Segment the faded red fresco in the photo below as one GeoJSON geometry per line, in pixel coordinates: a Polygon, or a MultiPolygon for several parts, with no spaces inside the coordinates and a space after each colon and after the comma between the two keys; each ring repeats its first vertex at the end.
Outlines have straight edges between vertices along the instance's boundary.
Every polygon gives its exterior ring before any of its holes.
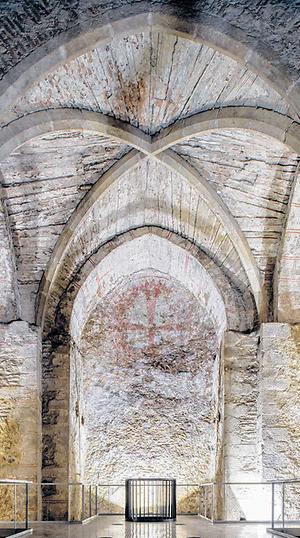
{"type": "Polygon", "coordinates": [[[115,334],[116,341],[120,348],[124,354],[123,358],[128,360],[140,350],[140,352],[150,355],[164,338],[164,336],[170,336],[176,332],[186,332],[187,328],[185,323],[172,320],[166,311],[166,307],[171,297],[172,289],[168,280],[148,278],[140,282],[122,296],[122,300],[115,305],[115,320],[111,320],[112,328],[115,334]],[[144,310],[139,319],[135,314],[136,310],[139,307],[144,310]]]}
{"type": "Polygon", "coordinates": [[[83,365],[85,400],[85,431],[87,439],[87,451],[85,477],[89,479],[93,475],[111,481],[136,475],[163,475],[174,476],[181,480],[204,479],[213,473],[216,406],[214,377],[216,373],[218,347],[216,335],[212,323],[196,298],[175,279],[148,272],[138,274],[116,286],[92,314],[84,330],[81,345],[83,365]]]}

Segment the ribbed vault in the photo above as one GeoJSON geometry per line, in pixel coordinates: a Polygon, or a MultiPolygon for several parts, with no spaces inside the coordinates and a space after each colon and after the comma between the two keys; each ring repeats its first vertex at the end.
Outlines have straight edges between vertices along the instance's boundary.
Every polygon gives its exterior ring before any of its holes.
{"type": "MultiPolygon", "coordinates": [[[[275,321],[299,322],[299,229],[300,216],[298,164],[300,151],[299,96],[294,66],[275,61],[269,49],[250,49],[251,38],[230,27],[220,27],[215,18],[207,15],[200,21],[197,8],[192,21],[158,13],[147,13],[133,3],[127,20],[118,10],[104,20],[98,10],[91,23],[91,14],[51,40],[46,36],[37,48],[25,43],[21,61],[15,62],[12,57],[2,66],[4,77],[0,84],[0,102],[3,106],[0,139],[1,198],[0,213],[0,276],[8,274],[0,317],[5,323],[20,318],[41,328],[43,353],[42,365],[43,479],[91,478],[102,455],[94,443],[105,446],[105,476],[127,476],[130,447],[125,450],[119,467],[112,467],[113,450],[103,432],[114,409],[107,402],[114,389],[102,392],[111,373],[114,380],[121,420],[129,427],[123,410],[144,403],[151,428],[161,427],[163,422],[151,421],[151,405],[158,394],[160,412],[170,409],[161,385],[170,380],[171,400],[184,407],[184,420],[166,430],[177,441],[190,412],[196,420],[175,445],[187,456],[193,454],[185,470],[180,469],[178,452],[171,459],[181,479],[190,479],[197,467],[197,479],[214,478],[220,471],[222,400],[218,391],[222,385],[220,347],[225,330],[249,334],[262,322],[275,321]],[[142,371],[143,384],[152,390],[146,394],[133,380],[142,371]],[[106,405],[105,421],[100,421],[100,403],[104,398],[106,405]],[[185,438],[204,438],[203,444],[190,445],[185,438]],[[101,434],[98,438],[92,422],[93,411],[101,434]],[[128,385],[122,398],[122,371],[128,385]],[[139,398],[135,401],[130,386],[135,386],[139,398]],[[199,473],[199,456],[206,463],[199,473]],[[152,320],[147,330],[141,320],[152,320]],[[166,337],[161,319],[170,330],[166,337]]],[[[59,488],[53,496],[55,510],[64,515],[66,498],[59,488]]],[[[160,471],[164,464],[154,446],[152,455],[160,471]]],[[[143,471],[143,454],[135,453],[138,473],[143,471]]],[[[115,416],[112,437],[121,425],[115,416]]],[[[166,437],[162,444],[165,451],[171,449],[166,437]]],[[[131,423],[140,427],[133,412],[131,423]]]]}

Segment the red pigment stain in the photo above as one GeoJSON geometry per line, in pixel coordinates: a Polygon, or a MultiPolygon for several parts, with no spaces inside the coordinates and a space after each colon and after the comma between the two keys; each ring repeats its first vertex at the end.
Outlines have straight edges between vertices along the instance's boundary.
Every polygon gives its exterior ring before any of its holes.
{"type": "Polygon", "coordinates": [[[155,337],[161,333],[170,333],[174,331],[179,331],[186,330],[186,325],[183,323],[159,323],[157,320],[157,311],[159,302],[167,298],[170,294],[170,290],[162,280],[156,280],[156,281],[149,279],[136,286],[125,295],[120,303],[116,307],[116,320],[115,331],[118,342],[124,353],[128,354],[133,351],[133,347],[129,342],[130,333],[139,334],[142,341],[146,342],[146,347],[151,348],[155,343],[155,337]],[[128,319],[135,305],[144,299],[145,303],[146,317],[146,322],[132,322],[128,319]]]}

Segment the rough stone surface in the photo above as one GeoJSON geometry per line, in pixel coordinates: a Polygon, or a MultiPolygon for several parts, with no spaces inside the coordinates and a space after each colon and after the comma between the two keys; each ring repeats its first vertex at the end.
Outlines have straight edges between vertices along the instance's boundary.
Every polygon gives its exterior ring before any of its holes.
{"type": "Polygon", "coordinates": [[[9,222],[5,205],[0,197],[0,322],[7,322],[15,320],[19,317],[19,298],[16,274],[16,267],[9,222]]]}
{"type": "Polygon", "coordinates": [[[16,117],[26,113],[47,108],[68,107],[83,108],[104,113],[130,123],[148,133],[153,133],[177,120],[207,109],[229,106],[259,106],[285,113],[289,110],[283,99],[259,77],[232,59],[206,46],[179,37],[152,32],[128,36],[122,39],[115,38],[108,44],[90,51],[55,70],[35,86],[16,105],[14,109],[16,117]]]}
{"type": "Polygon", "coordinates": [[[2,54],[1,69],[3,74],[40,46],[66,30],[84,23],[89,19],[91,24],[95,17],[106,22],[114,18],[114,8],[121,10],[127,15],[147,10],[161,10],[181,18],[192,17],[195,21],[205,19],[209,15],[215,16],[215,25],[220,29],[229,32],[240,31],[244,32],[244,40],[250,41],[254,48],[262,49],[266,46],[270,48],[273,53],[278,55],[278,60],[282,65],[286,65],[299,70],[298,30],[299,14],[299,0],[294,0],[288,3],[284,0],[278,0],[274,2],[257,0],[252,1],[242,0],[238,2],[225,0],[203,0],[188,4],[184,1],[154,0],[141,2],[132,0],[115,0],[110,2],[95,0],[72,0],[63,5],[53,0],[46,2],[34,2],[27,0],[5,0],[1,2],[2,18],[1,47],[2,54]],[[233,29],[228,29],[227,25],[232,25],[233,29]]]}
{"type": "MultiPolygon", "coordinates": [[[[113,299],[114,291],[120,282],[126,283],[150,270],[155,271],[162,281],[170,279],[185,286],[188,295],[192,293],[198,303],[197,311],[205,312],[209,320],[213,321],[215,337],[220,341],[224,327],[224,320],[220,314],[224,308],[216,291],[201,268],[197,269],[198,262],[182,248],[172,246],[166,238],[157,237],[153,234],[139,235],[127,244],[126,240],[104,257],[80,286],[79,281],[71,319],[71,361],[69,374],[67,339],[64,344],[63,331],[57,334],[58,325],[54,325],[53,332],[49,334],[49,348],[44,348],[44,377],[46,381],[44,388],[44,399],[50,403],[43,408],[43,417],[46,458],[44,462],[43,473],[44,478],[65,476],[68,463],[68,456],[65,450],[67,426],[68,394],[66,390],[66,380],[70,374],[70,451],[69,472],[72,480],[81,480],[83,476],[85,451],[84,428],[90,413],[85,411],[89,398],[84,392],[83,380],[85,369],[82,365],[86,352],[81,350],[81,333],[97,305],[101,306],[107,293],[113,299]]],[[[125,351],[120,348],[117,338],[111,328],[110,344],[123,358],[125,351]]],[[[65,326],[68,326],[68,309],[72,307],[72,303],[61,312],[65,326]]],[[[52,504],[62,502],[62,498],[56,495],[52,504]]],[[[177,353],[175,343],[172,347],[175,356],[175,366],[177,353]]],[[[100,329],[95,329],[95,339],[100,335],[100,329]]],[[[150,330],[155,338],[156,330],[155,325],[150,330]]],[[[171,307],[166,311],[165,315],[172,315],[171,307]]],[[[102,349],[104,344],[100,342],[97,349],[102,349]]],[[[104,327],[101,334],[105,336],[107,332],[104,327]]],[[[98,460],[94,458],[94,471],[98,460]]],[[[196,348],[201,352],[200,341],[196,348]]],[[[215,466],[216,453],[212,457],[215,466]]],[[[161,317],[162,327],[166,324],[161,317]]],[[[90,268],[94,267],[94,263],[90,262],[90,268]]],[[[174,331],[170,333],[176,340],[174,331]]],[[[87,336],[87,344],[92,340],[87,336]]],[[[101,315],[95,315],[96,320],[101,315]]]]}
{"type": "Polygon", "coordinates": [[[56,242],[66,222],[86,192],[102,174],[129,150],[126,146],[110,139],[86,132],[73,131],[54,133],[32,140],[10,155],[10,157],[1,163],[3,178],[3,189],[12,232],[12,238],[16,253],[17,273],[24,319],[33,322],[35,318],[35,300],[40,281],[56,242]]]}
{"type": "Polygon", "coordinates": [[[280,255],[278,259],[276,279],[276,299],[275,303],[276,313],[278,321],[284,322],[299,323],[300,319],[300,258],[299,254],[300,250],[300,180],[299,169],[297,172],[294,183],[294,188],[290,200],[290,205],[286,221],[285,234],[282,239],[280,255]]]}
{"type": "Polygon", "coordinates": [[[258,376],[259,372],[258,351],[258,337],[256,333],[249,335],[244,335],[229,332],[225,333],[224,344],[225,395],[224,455],[225,477],[228,481],[244,481],[254,477],[258,477],[260,469],[258,455],[257,421],[258,415],[258,393],[259,389],[258,376]]]}
{"type": "Polygon", "coordinates": [[[216,286],[207,272],[192,253],[161,236],[150,233],[151,227],[148,233],[138,235],[130,241],[125,241],[109,253],[105,257],[88,276],[82,284],[74,302],[71,318],[71,329],[72,337],[79,341],[86,322],[91,312],[106,294],[110,293],[119,283],[148,268],[156,271],[179,282],[195,297],[214,324],[216,335],[221,340],[224,330],[228,325],[227,315],[230,314],[226,308],[218,286],[216,286]]]}
{"type": "Polygon", "coordinates": [[[132,277],[129,282],[119,285],[92,314],[88,322],[80,345],[83,356],[85,411],[86,460],[83,476],[89,482],[95,476],[100,480],[116,482],[131,476],[174,476],[181,483],[209,479],[214,476],[216,401],[218,382],[218,344],[215,332],[206,315],[190,293],[171,279],[150,273],[132,277]]]}
{"type": "MultiPolygon", "coordinates": [[[[0,61],[0,98],[4,128],[2,155],[13,146],[13,153],[1,161],[0,256],[0,476],[64,482],[76,480],[118,481],[133,474],[170,474],[185,482],[206,479],[252,481],[299,474],[299,290],[299,202],[297,97],[299,73],[299,1],[270,0],[142,1],[71,0],[67,2],[2,0],[1,4],[0,61]],[[125,17],[150,10],[178,16],[176,31],[171,17],[139,17],[132,26],[125,17]],[[99,27],[119,18],[118,28],[107,25],[107,41],[99,27]],[[157,154],[164,140],[176,145],[157,154]],[[259,338],[261,320],[287,322],[263,324],[259,338]],[[77,45],[67,45],[70,38],[78,37],[77,45]],[[149,22],[155,19],[162,24],[154,28],[149,22]]],[[[250,519],[267,518],[262,509],[270,499],[266,490],[232,486],[217,492],[216,511],[223,516],[250,519]]],[[[69,507],[67,486],[57,485],[43,488],[43,516],[65,518],[69,507]]],[[[1,517],[11,518],[11,491],[2,491],[1,517]]],[[[193,510],[199,499],[195,490],[181,498],[181,505],[193,510]]],[[[293,491],[286,507],[293,517],[299,508],[293,491]]],[[[39,490],[32,497],[31,514],[40,510],[39,490]]],[[[121,507],[120,495],[107,508],[121,507]]]]}
{"type": "Polygon", "coordinates": [[[300,446],[300,437],[298,425],[300,413],[299,394],[299,367],[300,345],[300,329],[299,325],[290,326],[283,323],[263,324],[261,334],[261,373],[262,421],[262,452],[263,474],[266,479],[271,479],[275,477],[291,477],[299,476],[300,470],[297,456],[300,446]]]}
{"type": "MultiPolygon", "coordinates": [[[[1,478],[27,479],[36,482],[40,481],[41,466],[40,457],[41,412],[40,405],[40,356],[41,346],[40,331],[23,321],[18,321],[8,324],[0,324],[0,460],[0,474],[1,478]]],[[[12,498],[12,489],[7,487],[7,503],[1,503],[0,514],[1,519],[12,518],[12,506],[9,502],[12,498]]],[[[35,491],[37,490],[32,490],[31,503],[32,516],[36,516],[37,502],[35,491]]],[[[18,495],[22,498],[19,489],[18,495]]]]}
{"type": "MultiPolygon", "coordinates": [[[[259,482],[261,478],[261,453],[260,446],[261,440],[258,426],[259,412],[259,363],[258,352],[259,336],[256,332],[248,335],[230,332],[226,332],[224,336],[224,463],[224,480],[228,482],[259,482]]],[[[260,493],[259,488],[254,489],[246,486],[227,486],[225,493],[224,517],[232,520],[243,518],[256,520],[264,516],[266,507],[252,501],[260,493]]]]}
{"type": "MultiPolygon", "coordinates": [[[[273,276],[285,223],[288,202],[298,166],[298,155],[286,149],[284,145],[261,134],[236,129],[235,131],[225,130],[190,139],[183,143],[177,145],[173,148],[208,179],[223,199],[238,222],[248,241],[262,275],[269,298],[269,311],[273,311],[273,276]]],[[[295,194],[293,204],[297,203],[295,194]]]]}
{"type": "MultiPolygon", "coordinates": [[[[300,326],[281,323],[263,324],[261,329],[260,358],[260,367],[261,445],[262,475],[265,480],[298,477],[300,473],[298,454],[300,447],[299,421],[300,413],[299,390],[300,326]]],[[[299,512],[299,485],[286,485],[285,496],[286,501],[285,514],[286,519],[296,519],[299,512]]],[[[275,518],[281,513],[281,485],[275,488],[275,518]]]]}

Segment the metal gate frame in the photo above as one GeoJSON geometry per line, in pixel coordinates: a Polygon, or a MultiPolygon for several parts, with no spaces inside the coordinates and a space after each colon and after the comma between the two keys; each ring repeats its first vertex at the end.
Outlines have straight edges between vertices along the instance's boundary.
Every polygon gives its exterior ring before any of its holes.
{"type": "Polygon", "coordinates": [[[176,479],[127,479],[125,485],[126,500],[125,507],[125,519],[128,521],[153,521],[176,520],[176,479]]]}

